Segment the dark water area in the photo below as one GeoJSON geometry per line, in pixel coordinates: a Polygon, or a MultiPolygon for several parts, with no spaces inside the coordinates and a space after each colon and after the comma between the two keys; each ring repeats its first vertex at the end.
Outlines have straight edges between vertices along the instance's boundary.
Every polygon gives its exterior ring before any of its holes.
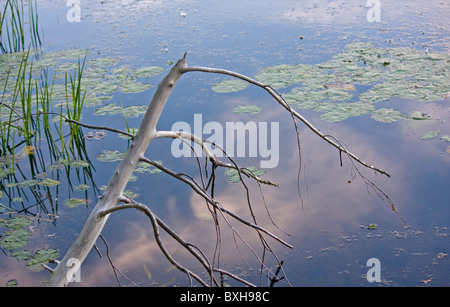
{"type": "MultiPolygon", "coordinates": [[[[276,286],[450,286],[448,248],[450,227],[450,143],[440,136],[450,135],[450,94],[436,101],[418,101],[395,97],[375,103],[377,108],[391,108],[407,115],[417,111],[431,116],[431,120],[376,121],[368,114],[334,122],[322,121],[321,113],[314,110],[298,111],[324,133],[332,135],[363,160],[388,172],[390,178],[359,166],[359,170],[393,200],[399,215],[358,177],[350,161],[344,155],[341,166],[339,152],[310,131],[305,125],[298,123],[301,146],[300,197],[298,191],[298,172],[300,164],[295,129],[291,116],[264,91],[254,86],[235,93],[216,93],[210,87],[226,78],[213,74],[189,73],[181,78],[163,111],[158,130],[170,130],[175,122],[184,121],[194,128],[196,115],[202,115],[202,125],[215,121],[224,126],[228,122],[279,122],[279,160],[276,167],[268,169],[263,178],[279,182],[279,187],[262,187],[264,199],[257,184],[247,180],[258,221],[292,245],[292,250],[269,240],[283,264],[287,277],[276,286]],[[370,282],[366,275],[372,267],[366,262],[374,257],[380,261],[379,281],[370,282]],[[263,110],[257,114],[235,114],[232,109],[242,105],[259,105],[263,110]],[[438,137],[428,140],[420,138],[429,130],[440,130],[438,137]],[[270,220],[263,203],[268,205],[270,220]]],[[[42,52],[70,49],[88,49],[88,59],[111,57],[117,60],[116,67],[127,65],[134,68],[153,65],[163,67],[164,73],[150,79],[154,87],[139,93],[114,93],[110,101],[124,107],[148,104],[158,84],[178,59],[187,51],[187,64],[228,69],[253,77],[267,67],[283,64],[317,64],[327,62],[353,42],[371,43],[377,48],[413,48],[422,52],[450,53],[449,5],[443,1],[380,1],[380,21],[369,20],[367,1],[189,1],[125,0],[85,1],[80,2],[80,21],[69,22],[67,14],[71,8],[63,1],[38,1],[40,27],[43,33],[42,52]]],[[[112,214],[102,233],[107,242],[112,263],[130,280],[121,278],[122,285],[161,286],[187,286],[190,281],[164,258],[155,241],[148,218],[133,209],[112,214]]],[[[136,174],[137,180],[129,183],[126,189],[139,195],[136,200],[146,204],[187,241],[194,243],[212,257],[217,239],[213,221],[204,217],[208,212],[200,198],[184,184],[164,174],[136,174]]],[[[88,205],[70,208],[59,202],[55,222],[33,220],[31,235],[26,250],[57,249],[62,257],[76,238],[101,193],[101,189],[75,190],[60,184],[57,199],[77,197],[90,199],[88,205]]],[[[257,284],[268,285],[268,277],[259,275],[260,262],[240,240],[237,244],[226,224],[223,229],[220,261],[226,269],[257,284]]],[[[86,148],[94,168],[93,181],[98,188],[107,184],[119,162],[102,162],[95,158],[105,150],[126,151],[130,143],[107,131],[107,137],[99,141],[86,141],[86,148]]],[[[103,256],[92,250],[81,268],[81,280],[69,286],[118,286],[106,254],[106,245],[98,241],[97,245],[103,256]]],[[[47,271],[34,272],[3,248],[0,257],[0,286],[15,279],[19,286],[40,286],[51,277],[47,271]]],[[[150,146],[146,154],[174,170],[199,175],[195,158],[174,158],[171,152],[172,139],[157,139],[150,146]]],[[[245,189],[239,184],[229,183],[222,169],[216,183],[216,197],[223,206],[236,213],[248,216],[245,189]]],[[[94,113],[95,107],[86,107],[81,122],[126,129],[122,114],[99,116],[94,113]]],[[[175,241],[163,236],[171,253],[191,269],[202,272],[199,266],[175,241]]],[[[235,227],[245,235],[245,241],[261,254],[259,236],[235,223],[235,227]]],[[[259,167],[260,157],[243,157],[236,160],[243,165],[259,167]]],[[[137,128],[142,120],[141,116],[127,119],[129,126],[137,128]]],[[[276,271],[277,262],[268,256],[265,265],[276,271]]],[[[362,93],[369,89],[368,85],[357,85],[353,92],[362,93]]],[[[72,185],[79,185],[83,180],[71,173],[72,185]]],[[[280,89],[281,94],[291,92],[292,86],[280,89]]],[[[0,202],[5,206],[8,202],[4,195],[0,202]]]]}

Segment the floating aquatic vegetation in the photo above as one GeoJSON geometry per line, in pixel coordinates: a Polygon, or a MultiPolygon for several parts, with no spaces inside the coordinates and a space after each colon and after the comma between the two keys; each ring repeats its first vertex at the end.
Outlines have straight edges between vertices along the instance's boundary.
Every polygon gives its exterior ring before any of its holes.
{"type": "Polygon", "coordinates": [[[436,101],[444,99],[450,91],[450,55],[445,53],[420,51],[412,48],[375,48],[371,43],[356,42],[346,45],[345,50],[335,55],[332,60],[315,65],[308,65],[304,64],[292,65],[283,64],[265,68],[256,75],[256,79],[277,89],[298,85],[282,95],[287,102],[300,109],[309,109],[324,113],[321,118],[327,121],[340,121],[350,117],[372,113],[371,119],[383,122],[392,122],[407,118],[418,120],[431,119],[428,115],[416,111],[409,117],[393,109],[382,108],[376,109],[373,105],[378,102],[385,101],[395,97],[417,101],[436,101]],[[343,105],[354,103],[359,99],[358,105],[347,108],[343,105]],[[364,92],[358,91],[358,85],[367,86],[364,92]],[[356,111],[361,106],[361,112],[356,111]]]}
{"type": "Polygon", "coordinates": [[[106,137],[107,136],[106,132],[102,131],[101,131],[95,130],[97,131],[91,131],[84,135],[85,139],[90,140],[100,140],[106,137]]]}
{"type": "Polygon", "coordinates": [[[100,161],[105,162],[114,162],[122,160],[124,158],[125,154],[117,150],[112,151],[110,150],[104,150],[102,153],[97,155],[97,159],[100,161]]]}
{"type": "Polygon", "coordinates": [[[23,247],[26,246],[31,235],[30,232],[24,229],[18,229],[10,231],[6,231],[2,234],[4,234],[4,238],[0,241],[0,246],[5,249],[12,250],[18,249],[23,247]]]}
{"type": "MultiPolygon", "coordinates": [[[[162,172],[162,171],[154,166],[150,165],[149,163],[141,162],[141,164],[140,162],[135,170],[136,173],[144,173],[157,174],[162,172]]],[[[155,163],[162,165],[162,161],[157,160],[155,163]]]]}
{"type": "Polygon", "coordinates": [[[409,118],[415,120],[430,120],[432,118],[431,115],[426,114],[418,111],[414,111],[409,118]]]}
{"type": "Polygon", "coordinates": [[[440,132],[439,130],[429,130],[425,132],[420,138],[420,139],[425,140],[430,140],[436,138],[440,132]]]}
{"type": "Polygon", "coordinates": [[[64,205],[68,207],[69,208],[75,208],[81,205],[87,205],[89,201],[85,199],[71,198],[64,201],[64,205]]]}
{"type": "Polygon", "coordinates": [[[152,77],[161,74],[164,70],[164,68],[157,66],[146,66],[148,67],[143,67],[136,69],[133,73],[134,76],[137,77],[141,77],[143,78],[148,77],[152,77]]]}
{"type": "Polygon", "coordinates": [[[262,108],[256,105],[244,105],[240,106],[233,108],[233,112],[236,114],[246,113],[257,114],[261,112],[262,108]]]}
{"type": "Polygon", "coordinates": [[[249,85],[249,83],[244,81],[235,79],[230,79],[232,80],[227,80],[217,83],[212,86],[212,90],[219,93],[230,93],[240,91],[247,88],[249,85]]]}
{"type": "Polygon", "coordinates": [[[137,105],[124,108],[121,107],[114,103],[112,103],[95,109],[94,114],[97,115],[115,115],[120,114],[125,116],[126,117],[137,117],[146,113],[147,107],[148,106],[142,105],[137,105]]]}
{"type": "Polygon", "coordinates": [[[81,184],[79,185],[78,185],[74,187],[76,190],[83,191],[87,190],[91,187],[90,186],[85,184],[81,184]]]}
{"type": "Polygon", "coordinates": [[[56,186],[56,185],[60,184],[60,181],[48,178],[45,178],[44,180],[38,183],[39,185],[46,186],[56,186]]]}
{"type": "Polygon", "coordinates": [[[153,85],[140,82],[136,81],[128,80],[129,81],[122,82],[120,85],[121,90],[126,93],[134,93],[141,92],[151,87],[153,87],[153,85]]]}
{"type": "Polygon", "coordinates": [[[439,138],[443,141],[450,142],[450,135],[444,135],[439,138]]]}
{"type": "MultiPolygon", "coordinates": [[[[236,169],[230,168],[228,168],[225,172],[225,174],[227,177],[228,182],[232,183],[236,183],[240,181],[240,178],[239,173],[236,169]]],[[[253,167],[250,167],[246,169],[251,172],[254,175],[258,177],[259,177],[265,174],[266,172],[265,170],[257,169],[253,167]]],[[[245,177],[245,175],[241,174],[242,177],[245,177]]]]}
{"type": "Polygon", "coordinates": [[[387,123],[392,122],[394,122],[405,118],[405,117],[401,112],[391,109],[383,108],[379,108],[381,109],[376,109],[372,114],[371,116],[374,120],[387,123]]]}
{"type": "Polygon", "coordinates": [[[60,255],[58,250],[54,249],[52,249],[44,250],[42,249],[35,252],[32,258],[26,265],[29,269],[33,271],[38,272],[42,271],[44,269],[42,265],[42,264],[47,265],[51,259],[57,259],[60,255]]]}

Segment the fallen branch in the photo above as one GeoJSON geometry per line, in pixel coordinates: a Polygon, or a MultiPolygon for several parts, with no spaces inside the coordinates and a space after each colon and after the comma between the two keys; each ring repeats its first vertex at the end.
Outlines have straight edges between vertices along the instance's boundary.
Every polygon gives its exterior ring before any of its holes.
{"type": "MultiPolygon", "coordinates": [[[[264,264],[265,251],[270,251],[279,263],[278,269],[282,270],[282,263],[266,242],[265,236],[272,238],[287,247],[292,248],[292,246],[272,233],[257,224],[251,207],[248,188],[243,181],[243,184],[247,192],[247,200],[254,223],[250,222],[225,208],[214,199],[213,193],[207,193],[205,185],[201,186],[189,175],[175,172],[143,156],[149,145],[155,138],[162,137],[179,138],[192,141],[200,145],[213,165],[213,171],[218,166],[237,169],[241,179],[243,174],[253,178],[259,183],[277,185],[270,182],[262,180],[244,168],[240,167],[228,157],[232,163],[225,163],[215,158],[205,145],[205,141],[194,135],[182,132],[162,131],[157,131],[156,126],[162,111],[178,79],[186,72],[203,72],[224,74],[238,78],[260,87],[267,91],[275,100],[291,113],[296,126],[295,117],[301,121],[316,134],[353,160],[364,166],[389,177],[388,173],[364,162],[355,155],[342,146],[333,138],[323,134],[297,112],[291,108],[278,92],[271,87],[251,78],[228,70],[200,67],[188,67],[185,60],[186,54],[179,60],[166,77],[160,83],[151,101],[137,133],[133,136],[122,131],[116,130],[114,132],[126,134],[132,137],[133,141],[127,153],[115,171],[106,189],[93,209],[84,226],[77,238],[56,268],[50,281],[50,286],[67,286],[71,279],[70,273],[77,269],[67,265],[69,259],[76,259],[78,266],[82,263],[100,235],[110,213],[127,208],[134,208],[142,211],[151,219],[154,235],[161,250],[169,261],[189,276],[190,282],[193,278],[202,285],[220,285],[213,275],[213,271],[230,276],[237,280],[241,279],[220,268],[214,268],[200,250],[186,242],[151,212],[147,206],[135,202],[123,197],[124,190],[132,174],[140,162],[148,163],[190,186],[191,189],[205,200],[212,212],[220,212],[235,235],[239,237],[250,249],[260,261],[262,268],[266,268],[264,264]],[[195,256],[210,274],[211,282],[207,283],[198,276],[178,263],[170,256],[160,238],[159,227],[163,229],[195,256]],[[255,251],[249,246],[231,224],[229,218],[234,219],[252,229],[257,231],[264,249],[262,260],[257,256],[255,251]],[[125,205],[118,205],[119,202],[125,202],[125,205]]],[[[84,124],[65,118],[66,121],[90,128],[99,129],[99,127],[84,124]]],[[[245,280],[245,285],[253,285],[245,280]]],[[[100,129],[110,130],[104,127],[100,129]]],[[[274,274],[275,278],[279,271],[274,274]]]]}
{"type": "Polygon", "coordinates": [[[280,94],[272,87],[249,77],[229,70],[205,67],[199,67],[195,66],[187,67],[188,66],[182,68],[182,73],[189,72],[204,72],[211,73],[228,75],[245,81],[249,83],[257,86],[262,88],[268,92],[271,96],[294,116],[302,122],[312,131],[331,145],[336,148],[342,153],[344,153],[362,165],[375,171],[386,176],[390,177],[389,173],[365,162],[358,157],[354,154],[341,146],[331,138],[324,134],[300,114],[297,111],[293,110],[280,94]]]}

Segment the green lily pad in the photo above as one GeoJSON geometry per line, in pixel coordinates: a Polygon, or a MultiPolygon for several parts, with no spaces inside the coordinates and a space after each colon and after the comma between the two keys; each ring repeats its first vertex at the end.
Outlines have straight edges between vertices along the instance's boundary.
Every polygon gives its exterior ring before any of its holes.
{"type": "Polygon", "coordinates": [[[122,91],[126,93],[136,93],[141,92],[151,87],[153,87],[153,85],[149,84],[142,83],[142,82],[128,80],[120,84],[120,86],[122,91]]]}
{"type": "Polygon", "coordinates": [[[388,123],[397,121],[405,118],[405,117],[401,112],[391,109],[384,108],[380,108],[375,110],[372,115],[372,119],[376,120],[376,121],[388,123]]]}
{"type": "Polygon", "coordinates": [[[88,202],[88,200],[84,199],[71,198],[66,200],[65,199],[64,205],[65,205],[69,208],[75,208],[79,206],[80,205],[86,205],[88,202]]]}
{"type": "Polygon", "coordinates": [[[97,108],[94,110],[94,114],[97,115],[104,115],[108,114],[110,115],[121,114],[122,112],[122,108],[116,104],[114,103],[110,103],[112,104],[108,104],[102,107],[97,108]]]}
{"type": "Polygon", "coordinates": [[[31,236],[30,232],[24,229],[18,229],[7,232],[4,232],[4,237],[0,242],[0,244],[4,249],[13,250],[21,248],[27,245],[28,244],[28,240],[31,236]]]}
{"type": "Polygon", "coordinates": [[[414,111],[409,118],[415,120],[430,120],[431,118],[431,116],[427,114],[422,113],[418,111],[414,111]]]}
{"type": "Polygon", "coordinates": [[[117,64],[117,60],[113,58],[109,57],[104,57],[106,58],[100,58],[91,60],[87,63],[89,67],[90,66],[101,67],[112,66],[117,64]]]}
{"type": "Polygon", "coordinates": [[[146,113],[148,107],[145,105],[136,105],[134,106],[130,106],[123,109],[123,114],[127,117],[137,117],[146,113]]]}
{"type": "Polygon", "coordinates": [[[61,183],[59,182],[61,181],[51,179],[49,178],[45,178],[43,181],[39,182],[39,185],[46,186],[55,186],[61,183]]]}
{"type": "Polygon", "coordinates": [[[45,264],[44,265],[48,264],[50,260],[55,259],[59,257],[59,251],[54,249],[49,249],[47,250],[39,250],[34,254],[32,259],[27,263],[27,267],[31,270],[36,272],[40,272],[43,268],[41,264],[45,264]]]}
{"type": "MultiPolygon", "coordinates": [[[[225,174],[227,177],[228,182],[232,183],[236,183],[240,181],[239,173],[236,169],[230,168],[228,168],[225,172],[225,174]]],[[[256,176],[259,177],[265,174],[267,172],[264,170],[257,169],[253,167],[250,167],[246,169],[256,176]]],[[[241,174],[241,176],[246,176],[242,174],[241,174]]]]}
{"type": "Polygon", "coordinates": [[[107,94],[115,92],[119,87],[120,86],[116,84],[111,82],[100,82],[102,83],[97,83],[97,84],[91,91],[97,94],[107,94]]]}
{"type": "Polygon", "coordinates": [[[244,105],[240,106],[233,108],[233,112],[236,114],[246,113],[257,114],[261,112],[262,108],[256,105],[244,105]]]}
{"type": "Polygon", "coordinates": [[[145,66],[147,67],[143,67],[136,69],[133,73],[133,75],[136,77],[150,77],[155,76],[161,74],[164,70],[164,68],[157,66],[145,66]]]}
{"type": "Polygon", "coordinates": [[[22,261],[31,258],[32,254],[32,252],[28,250],[25,250],[20,249],[13,251],[11,254],[11,256],[15,257],[17,260],[22,261]]]}
{"type": "Polygon", "coordinates": [[[217,83],[212,86],[212,90],[219,93],[228,93],[237,92],[246,89],[249,85],[249,83],[242,80],[233,79],[231,80],[227,80],[217,83]]]}
{"type": "Polygon", "coordinates": [[[87,190],[91,187],[90,186],[85,184],[81,184],[79,185],[78,185],[74,187],[76,190],[83,191],[87,190]]]}
{"type": "Polygon", "coordinates": [[[450,135],[443,135],[442,137],[441,135],[441,140],[448,142],[450,142],[450,135]]]}
{"type": "Polygon", "coordinates": [[[436,138],[440,132],[439,130],[428,130],[425,134],[420,137],[420,139],[425,140],[430,140],[436,138]]]}
{"type": "Polygon", "coordinates": [[[119,161],[123,159],[125,155],[125,153],[121,153],[120,151],[116,150],[112,151],[108,150],[104,150],[101,154],[97,155],[97,159],[100,161],[105,162],[112,162],[119,161]]]}
{"type": "Polygon", "coordinates": [[[377,225],[372,223],[373,224],[369,224],[367,227],[367,229],[372,229],[372,230],[377,228],[377,225]]]}
{"type": "Polygon", "coordinates": [[[17,216],[8,220],[5,225],[7,227],[15,230],[27,227],[32,224],[30,220],[26,218],[21,216],[17,216]]]}
{"type": "Polygon", "coordinates": [[[19,183],[18,186],[22,188],[31,187],[38,184],[38,181],[33,179],[28,179],[30,180],[25,180],[19,183]]]}

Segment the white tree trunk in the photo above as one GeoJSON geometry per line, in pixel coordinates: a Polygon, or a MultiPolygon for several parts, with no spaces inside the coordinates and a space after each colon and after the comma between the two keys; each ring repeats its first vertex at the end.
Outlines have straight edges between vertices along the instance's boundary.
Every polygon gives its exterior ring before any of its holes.
{"type": "Polygon", "coordinates": [[[107,188],[94,208],[79,235],[66,254],[55,269],[49,284],[51,286],[67,286],[72,279],[72,274],[74,274],[87,256],[95,243],[103,228],[109,215],[101,216],[100,213],[105,210],[115,207],[122,198],[122,194],[130,178],[151,142],[156,137],[156,126],[162,111],[176,83],[180,77],[183,69],[186,64],[184,56],[176,64],[159,85],[155,93],[138,131],[126,155],[119,165],[111,179],[107,188]]]}

